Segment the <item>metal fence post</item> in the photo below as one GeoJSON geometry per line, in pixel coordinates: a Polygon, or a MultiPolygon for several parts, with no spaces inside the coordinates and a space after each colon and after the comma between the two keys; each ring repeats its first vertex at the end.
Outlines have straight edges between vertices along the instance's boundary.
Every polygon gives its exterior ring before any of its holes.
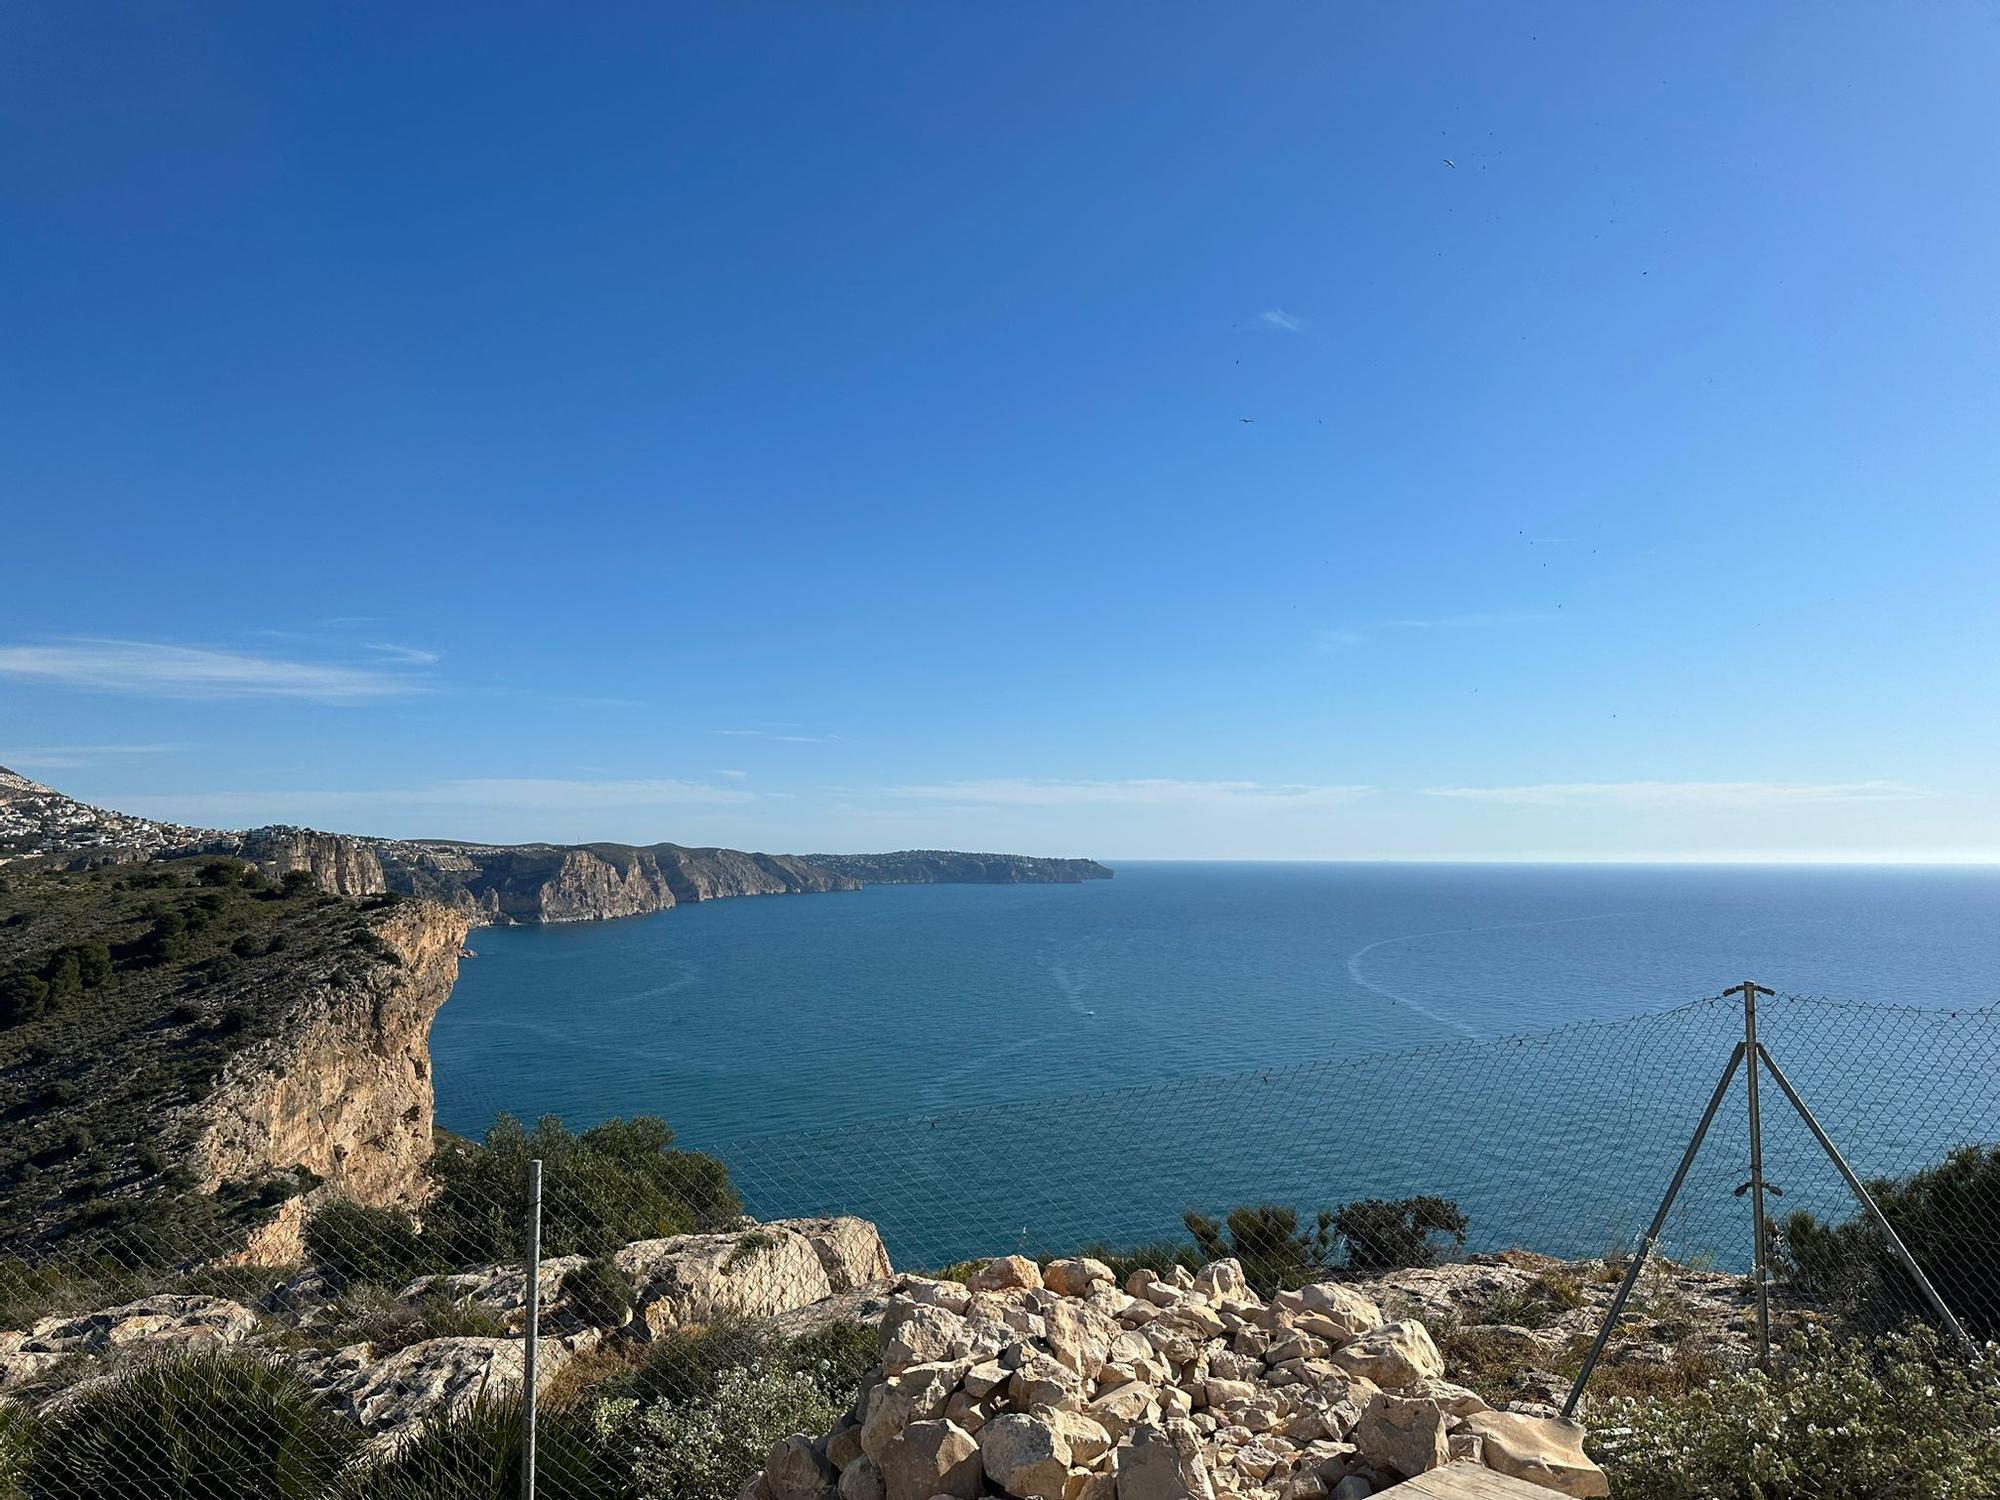
{"type": "Polygon", "coordinates": [[[1656,1213],[1638,1246],[1560,1412],[1565,1419],[1573,1416],[1593,1372],[1622,1315],[1648,1257],[1664,1229],[1668,1216],[1728,1091],[1738,1066],[1745,1060],[1745,1049],[1740,1043],[1733,1048],[1725,1068],[1694,1131],[1656,1213]]]}
{"type": "Polygon", "coordinates": [[[542,1161],[536,1158],[529,1163],[527,1189],[526,1317],[524,1329],[523,1417],[520,1489],[522,1500],[536,1500],[537,1353],[539,1329],[539,1274],[541,1254],[542,1161]]]}
{"type": "Polygon", "coordinates": [[[1768,1370],[1771,1358],[1769,1315],[1769,1270],[1767,1262],[1767,1232],[1764,1193],[1759,1086],[1761,1049],[1757,1037],[1756,995],[1775,993],[1749,979],[1736,988],[1742,993],[1744,1007],[1747,1099],[1750,1146],[1750,1179],[1748,1186],[1752,1200],[1753,1230],[1753,1273],[1756,1289],[1759,1353],[1757,1365],[1768,1370]]]}

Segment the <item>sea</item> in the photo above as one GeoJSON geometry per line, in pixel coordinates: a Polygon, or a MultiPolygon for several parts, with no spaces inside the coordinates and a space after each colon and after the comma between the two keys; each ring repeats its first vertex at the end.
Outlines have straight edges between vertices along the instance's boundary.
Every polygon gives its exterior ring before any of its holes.
{"type": "MultiPolygon", "coordinates": [[[[1178,1235],[1182,1212],[1272,1200],[1314,1215],[1360,1198],[1436,1193],[1464,1206],[1471,1249],[1515,1245],[1585,1255],[1627,1243],[1653,1212],[1745,1025],[1739,983],[1759,983],[1761,1040],[1857,1173],[1902,1173],[1970,1141],[1999,1141],[2000,871],[1982,868],[1613,866],[1122,862],[1112,880],[1070,885],[873,887],[853,893],[720,900],[608,923],[481,929],[431,1037],[440,1124],[476,1136],[500,1113],[582,1126],[642,1113],[666,1118],[683,1148],[720,1156],[758,1215],[856,1212],[877,1220],[902,1263],[939,1265],[967,1255],[1134,1243],[1178,1235]]],[[[1679,1251],[1734,1265],[1747,1256],[1745,1081],[1738,1069],[1668,1224],[1679,1251]]],[[[1841,1173],[1765,1073],[1766,1159],[1786,1210],[1853,1211],[1841,1173]]]]}

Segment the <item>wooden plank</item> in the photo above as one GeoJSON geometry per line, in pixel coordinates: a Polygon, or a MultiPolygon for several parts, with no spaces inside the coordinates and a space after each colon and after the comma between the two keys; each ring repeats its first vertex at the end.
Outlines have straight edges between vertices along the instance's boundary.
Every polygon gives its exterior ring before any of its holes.
{"type": "Polygon", "coordinates": [[[1469,1461],[1460,1461],[1379,1492],[1378,1500],[1488,1500],[1550,1500],[1555,1492],[1499,1473],[1469,1461]]]}

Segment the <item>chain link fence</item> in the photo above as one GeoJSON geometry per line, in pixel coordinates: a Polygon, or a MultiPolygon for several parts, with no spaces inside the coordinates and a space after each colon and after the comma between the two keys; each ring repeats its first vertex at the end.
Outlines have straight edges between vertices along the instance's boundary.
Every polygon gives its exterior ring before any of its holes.
{"type": "MultiPolygon", "coordinates": [[[[1097,1409],[1180,1345],[1112,1345],[1076,1380],[1049,1364],[1065,1300],[1105,1310],[1122,1338],[1212,1303],[1224,1318],[1158,1379],[1154,1416],[1185,1419],[1219,1465],[1209,1492],[1310,1500],[1386,1487],[1399,1470],[1353,1441],[1363,1416],[1270,1395],[1275,1426],[1252,1432],[1236,1384],[1300,1385],[1272,1344],[1312,1371],[1343,1357],[1326,1308],[1278,1294],[1337,1282],[1387,1319],[1422,1321],[1450,1380],[1495,1409],[1554,1415],[1608,1326],[1582,1413],[1622,1494],[1689,1496],[1658,1481],[1676,1413],[1760,1361],[1749,1120],[1740,1066],[1667,1208],[1660,1203],[1745,1029],[1740,995],[1627,1021],[964,1111],[685,1148],[656,1120],[497,1122],[480,1142],[445,1136],[404,1202],[357,1203],[303,1178],[242,1186],[228,1215],[155,1224],[119,1214],[117,1185],[1,1245],[0,1450],[3,1500],[516,1497],[651,1500],[928,1500],[935,1493],[883,1459],[884,1412],[909,1381],[894,1353],[913,1300],[960,1320],[953,1388],[930,1392],[937,1419],[972,1431],[1017,1413],[1070,1410],[1129,1448],[1138,1429],[1097,1409]],[[1241,1266],[1240,1289],[1202,1269],[1226,1258],[1241,1266]],[[974,1393],[981,1369],[1009,1358],[997,1385],[974,1393]],[[1651,1258],[1634,1256],[1658,1214],[1651,1258]]],[[[1951,1323],[1979,1346],[2000,1332],[2000,1015],[1778,995],[1761,1001],[1761,1043],[1881,1210],[1872,1216],[1769,1069],[1759,1076],[1773,1378],[1853,1357],[1890,1401],[1912,1360],[1929,1361],[1931,1421],[2000,1424],[1984,1359],[1957,1346],[1951,1323]]],[[[1804,1450],[1775,1433],[1744,1464],[1743,1496],[1846,1496],[1865,1470],[1782,1467],[1804,1450]]],[[[1110,1460],[1078,1439],[1055,1475],[1007,1482],[993,1457],[967,1493],[1100,1500],[1110,1460]]],[[[1476,1421],[1457,1411],[1437,1453],[1475,1451],[1476,1421]]],[[[1218,1010],[1213,1046],[1226,1059],[1231,1025],[1218,1010]]]]}

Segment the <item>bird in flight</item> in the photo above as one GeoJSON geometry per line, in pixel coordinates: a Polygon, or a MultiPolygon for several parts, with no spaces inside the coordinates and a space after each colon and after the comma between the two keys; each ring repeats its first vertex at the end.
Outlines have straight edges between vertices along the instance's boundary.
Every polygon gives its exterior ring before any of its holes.
{"type": "Polygon", "coordinates": [[[1239,422],[1248,424],[1254,423],[1255,419],[1245,417],[1239,418],[1239,422]]]}
{"type": "Polygon", "coordinates": [[[1445,165],[1450,168],[1455,168],[1456,164],[1455,161],[1449,158],[1443,159],[1445,165]]]}

